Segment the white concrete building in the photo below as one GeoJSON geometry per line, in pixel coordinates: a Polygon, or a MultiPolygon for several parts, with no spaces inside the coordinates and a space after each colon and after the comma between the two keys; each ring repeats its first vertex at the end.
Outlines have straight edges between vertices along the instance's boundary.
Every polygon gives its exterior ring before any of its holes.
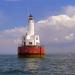
{"type": "Polygon", "coordinates": [[[32,46],[36,45],[40,45],[40,42],[39,35],[35,35],[34,26],[35,22],[34,24],[33,16],[31,14],[28,19],[28,30],[25,36],[23,36],[22,43],[22,45],[32,45],[30,46],[34,45],[32,46]]]}

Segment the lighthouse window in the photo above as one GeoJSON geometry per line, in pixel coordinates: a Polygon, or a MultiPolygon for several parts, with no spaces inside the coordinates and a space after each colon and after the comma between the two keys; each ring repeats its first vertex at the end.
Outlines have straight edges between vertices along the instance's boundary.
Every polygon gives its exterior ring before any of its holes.
{"type": "Polygon", "coordinates": [[[36,40],[38,40],[38,37],[36,37],[36,40]]]}
{"type": "Polygon", "coordinates": [[[24,46],[26,44],[24,41],[24,46]]]}
{"type": "Polygon", "coordinates": [[[25,41],[25,36],[24,39],[25,41]]]}
{"type": "Polygon", "coordinates": [[[29,44],[32,44],[32,42],[29,42],[29,44]]]}

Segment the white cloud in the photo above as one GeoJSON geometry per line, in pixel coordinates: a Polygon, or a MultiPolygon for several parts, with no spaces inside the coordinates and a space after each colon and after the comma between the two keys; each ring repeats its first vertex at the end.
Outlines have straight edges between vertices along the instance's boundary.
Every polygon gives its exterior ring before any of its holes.
{"type": "Polygon", "coordinates": [[[74,34],[72,33],[70,34],[65,36],[65,39],[68,40],[73,40],[74,36],[74,34]]]}
{"type": "Polygon", "coordinates": [[[52,26],[56,26],[60,27],[58,26],[71,27],[75,27],[75,15],[70,17],[70,16],[64,14],[64,15],[51,16],[49,16],[46,20],[42,20],[37,23],[41,25],[39,26],[48,26],[46,25],[52,26]]]}
{"type": "Polygon", "coordinates": [[[7,29],[3,31],[0,31],[0,44],[5,44],[5,46],[8,42],[8,45],[13,44],[11,43],[16,44],[17,42],[17,45],[20,38],[21,40],[21,38],[26,32],[26,28],[22,27],[18,28],[15,27],[14,29],[7,29]]]}
{"type": "Polygon", "coordinates": [[[75,6],[70,5],[68,6],[63,8],[62,14],[63,13],[69,16],[74,16],[75,14],[75,6]]]}
{"type": "MultiPolygon", "coordinates": [[[[43,40],[46,40],[47,39],[47,41],[51,42],[51,41],[57,41],[55,39],[56,36],[59,39],[59,42],[63,42],[64,41],[65,42],[65,40],[70,39],[70,40],[73,40],[73,39],[71,39],[73,36],[72,34],[75,34],[75,30],[74,29],[75,29],[75,19],[74,16],[71,16],[71,17],[66,15],[57,15],[57,16],[50,16],[45,20],[38,21],[38,23],[36,25],[37,28],[39,29],[37,30],[40,34],[41,37],[43,40]],[[66,39],[63,38],[66,36],[66,39]],[[67,35],[70,35],[70,36],[67,36],[67,35]],[[71,33],[73,33],[71,34],[71,33]]],[[[74,38],[75,39],[75,38],[74,38]]]]}
{"type": "Polygon", "coordinates": [[[55,42],[56,41],[60,40],[58,38],[54,38],[55,42]]]}
{"type": "Polygon", "coordinates": [[[54,16],[50,16],[47,18],[43,20],[38,21],[36,24],[36,28],[39,28],[37,30],[39,33],[42,39],[45,41],[45,40],[49,42],[53,42],[57,40],[59,42],[67,42],[68,39],[70,41],[75,40],[75,36],[74,38],[75,32],[75,15],[74,10],[75,12],[75,6],[69,6],[65,7],[63,11],[61,11],[63,12],[58,15],[54,16]],[[56,38],[58,39],[55,39],[56,38]]]}

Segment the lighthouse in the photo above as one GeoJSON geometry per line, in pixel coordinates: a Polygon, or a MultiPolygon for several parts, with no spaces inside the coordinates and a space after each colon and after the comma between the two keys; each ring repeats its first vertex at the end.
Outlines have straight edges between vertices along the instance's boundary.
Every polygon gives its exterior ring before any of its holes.
{"type": "Polygon", "coordinates": [[[22,38],[22,43],[18,48],[18,56],[21,57],[36,57],[34,58],[39,57],[43,57],[44,55],[44,47],[40,44],[40,40],[39,35],[35,35],[35,32],[34,27],[35,23],[32,15],[30,14],[28,18],[28,27],[27,32],[22,38]]]}
{"type": "Polygon", "coordinates": [[[30,15],[28,19],[29,28],[28,26],[28,32],[30,35],[34,35],[34,22],[33,17],[30,13],[30,15]]]}

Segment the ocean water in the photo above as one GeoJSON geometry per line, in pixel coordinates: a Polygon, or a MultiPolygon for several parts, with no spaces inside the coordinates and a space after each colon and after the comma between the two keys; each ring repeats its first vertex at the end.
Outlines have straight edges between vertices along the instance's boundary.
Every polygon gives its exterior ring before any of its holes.
{"type": "Polygon", "coordinates": [[[0,75],[75,75],[75,54],[71,55],[73,54],[64,54],[66,55],[60,54],[49,54],[47,55],[46,55],[44,59],[34,58],[19,58],[15,55],[0,55],[0,75]]]}

